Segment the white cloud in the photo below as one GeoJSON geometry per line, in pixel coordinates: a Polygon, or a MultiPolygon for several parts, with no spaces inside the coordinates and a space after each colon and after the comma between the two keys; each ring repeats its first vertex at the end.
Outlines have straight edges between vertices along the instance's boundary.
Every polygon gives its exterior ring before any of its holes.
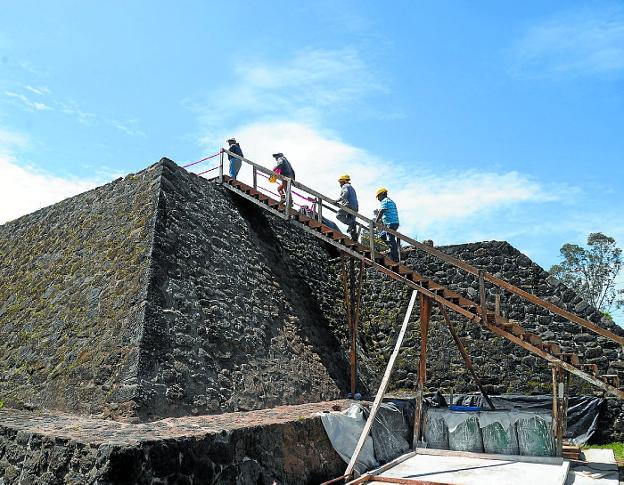
{"type": "MultiPolygon", "coordinates": [[[[238,124],[240,119],[282,120],[287,119],[316,124],[328,114],[356,106],[366,95],[385,90],[383,77],[368,66],[354,48],[344,48],[337,50],[309,49],[297,53],[288,60],[271,62],[243,59],[233,67],[234,82],[212,93],[207,100],[201,103],[186,101],[187,106],[198,113],[201,126],[207,139],[215,139],[215,132],[225,124],[238,124]]],[[[366,111],[368,107],[362,106],[362,111],[366,111]]]]}
{"type": "Polygon", "coordinates": [[[25,89],[35,94],[42,96],[50,93],[51,92],[48,88],[44,87],[34,87],[29,85],[25,85],[24,88],[25,89]]]}
{"type": "MultiPolygon", "coordinates": [[[[260,122],[240,127],[230,133],[221,133],[219,139],[225,139],[234,132],[248,158],[269,168],[274,165],[273,153],[281,150],[291,162],[296,172],[298,181],[331,197],[337,197],[339,193],[338,176],[343,173],[350,174],[359,198],[361,212],[370,216],[378,204],[374,196],[376,189],[382,186],[388,187],[390,197],[396,201],[399,208],[402,225],[401,230],[408,234],[418,234],[426,238],[436,235],[441,243],[454,241],[448,230],[459,224],[470,225],[469,218],[521,204],[546,202],[556,200],[558,196],[548,192],[538,183],[514,171],[498,173],[475,170],[435,173],[421,163],[413,162],[411,171],[403,170],[394,161],[381,158],[343,142],[331,133],[318,131],[310,126],[295,122],[260,122]]],[[[242,172],[241,179],[250,181],[250,169],[242,172]]],[[[218,145],[206,146],[208,151],[216,150],[218,145]]],[[[300,199],[295,198],[295,202],[303,203],[300,199]]]]}
{"type": "Polygon", "coordinates": [[[25,148],[28,144],[28,138],[24,135],[19,133],[7,131],[0,129],[0,154],[4,151],[8,151],[11,147],[21,148],[25,148]]]}
{"type": "Polygon", "coordinates": [[[100,184],[95,181],[75,178],[69,179],[56,176],[30,166],[19,164],[14,157],[4,154],[0,154],[0,198],[0,224],[4,223],[34,211],[95,187],[100,184]]]}
{"type": "Polygon", "coordinates": [[[24,164],[19,162],[13,153],[14,150],[27,147],[29,143],[28,138],[22,134],[0,130],[0,224],[1,224],[97,186],[101,181],[72,178],[65,178],[53,175],[29,165],[24,164]]]}
{"type": "Polygon", "coordinates": [[[624,9],[620,4],[604,8],[584,8],[563,12],[554,18],[541,22],[530,29],[519,41],[513,51],[515,59],[515,73],[521,76],[538,77],[577,74],[612,73],[624,71],[624,9]]]}
{"type": "Polygon", "coordinates": [[[138,136],[143,138],[147,138],[147,135],[143,131],[138,128],[139,123],[137,119],[130,119],[125,122],[122,122],[114,120],[111,121],[112,126],[113,126],[124,133],[129,136],[138,136]]]}
{"type": "Polygon", "coordinates": [[[33,109],[37,111],[51,110],[52,108],[44,103],[30,100],[27,96],[9,91],[6,91],[5,94],[7,96],[18,100],[22,102],[25,107],[29,109],[33,109]]]}
{"type": "Polygon", "coordinates": [[[72,99],[68,99],[65,101],[57,103],[58,109],[63,113],[67,115],[76,119],[79,123],[88,125],[94,120],[96,119],[96,115],[92,113],[88,112],[82,110],[76,101],[72,99]]]}

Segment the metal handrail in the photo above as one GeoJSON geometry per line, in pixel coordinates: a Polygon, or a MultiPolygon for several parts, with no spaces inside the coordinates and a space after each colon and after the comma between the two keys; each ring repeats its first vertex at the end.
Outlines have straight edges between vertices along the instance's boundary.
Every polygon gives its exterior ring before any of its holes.
{"type": "MultiPolygon", "coordinates": [[[[270,175],[276,175],[279,179],[287,181],[287,202],[292,201],[291,189],[296,187],[316,197],[320,203],[318,204],[317,213],[320,217],[323,206],[335,212],[341,210],[364,222],[357,225],[365,228],[370,232],[371,256],[374,260],[374,252],[373,233],[374,229],[380,229],[417,248],[437,258],[492,284],[519,296],[532,303],[546,309],[624,346],[624,337],[619,336],[595,324],[513,285],[489,273],[479,269],[459,259],[449,255],[429,245],[420,242],[408,236],[390,228],[347,207],[338,205],[336,199],[330,198],[319,192],[299,182],[275,173],[271,170],[226,149],[222,149],[222,155],[220,161],[220,178],[222,182],[223,166],[223,153],[230,155],[252,166],[254,169],[270,175]],[[340,208],[336,210],[332,206],[336,206],[340,208]],[[323,201],[329,205],[323,205],[323,201]]],[[[285,218],[290,218],[290,207],[288,204],[285,209],[285,218]]],[[[254,182],[256,178],[254,172],[254,182]]],[[[254,184],[254,188],[258,187],[254,184]]]]}

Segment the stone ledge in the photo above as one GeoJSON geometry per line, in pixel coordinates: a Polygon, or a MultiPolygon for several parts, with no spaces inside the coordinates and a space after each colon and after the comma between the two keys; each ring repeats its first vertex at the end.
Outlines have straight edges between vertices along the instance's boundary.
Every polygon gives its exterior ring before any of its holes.
{"type": "Polygon", "coordinates": [[[62,414],[32,413],[10,409],[0,410],[0,483],[100,483],[274,483],[317,483],[339,475],[346,466],[333,449],[326,435],[318,413],[349,407],[349,401],[341,400],[211,416],[169,418],[148,423],[133,424],[62,414]]]}

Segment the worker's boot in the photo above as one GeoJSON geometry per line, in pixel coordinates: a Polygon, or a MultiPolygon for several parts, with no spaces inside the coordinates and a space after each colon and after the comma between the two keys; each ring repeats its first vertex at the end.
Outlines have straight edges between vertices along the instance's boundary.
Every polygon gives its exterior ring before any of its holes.
{"type": "Polygon", "coordinates": [[[357,230],[355,227],[350,227],[347,232],[352,240],[356,242],[358,241],[358,237],[357,230]]]}

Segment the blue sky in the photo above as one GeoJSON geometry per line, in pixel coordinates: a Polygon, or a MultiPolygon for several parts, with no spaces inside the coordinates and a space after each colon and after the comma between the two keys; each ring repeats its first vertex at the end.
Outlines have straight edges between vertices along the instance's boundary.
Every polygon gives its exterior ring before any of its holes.
{"type": "Polygon", "coordinates": [[[236,135],[249,158],[269,165],[272,151],[282,150],[292,162],[300,180],[329,194],[337,193],[336,176],[350,171],[365,211],[375,208],[374,189],[384,184],[398,202],[405,232],[443,244],[505,238],[546,268],[558,260],[558,248],[565,242],[583,243],[590,231],[603,231],[624,243],[624,2],[416,2],[312,2],[308,5],[282,1],[248,2],[45,2],[0,0],[3,20],[0,45],[0,223],[129,172],[137,171],[166,155],[182,164],[218,150],[226,137],[236,135]]]}

